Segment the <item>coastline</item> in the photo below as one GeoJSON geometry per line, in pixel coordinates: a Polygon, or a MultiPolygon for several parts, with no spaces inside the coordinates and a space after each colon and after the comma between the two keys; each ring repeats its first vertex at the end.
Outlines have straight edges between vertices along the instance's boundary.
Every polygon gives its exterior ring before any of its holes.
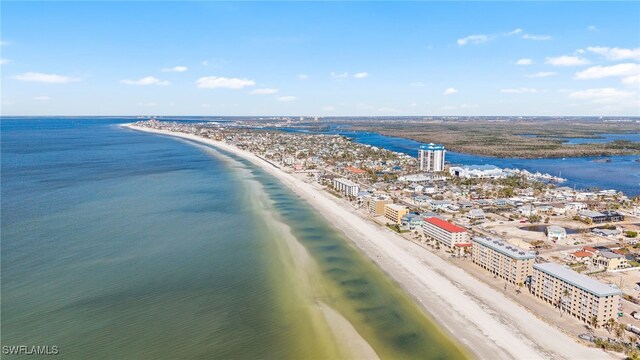
{"type": "Polygon", "coordinates": [[[461,269],[449,263],[419,246],[405,240],[393,232],[370,223],[320,189],[274,167],[256,155],[219,141],[215,141],[188,134],[144,128],[128,125],[121,125],[135,130],[182,138],[222,149],[246,159],[278,179],[287,187],[306,201],[352,241],[373,261],[411,295],[422,308],[445,330],[479,358],[567,358],[600,359],[610,356],[597,349],[586,347],[556,328],[548,324],[505,296],[481,283],[461,269]]]}

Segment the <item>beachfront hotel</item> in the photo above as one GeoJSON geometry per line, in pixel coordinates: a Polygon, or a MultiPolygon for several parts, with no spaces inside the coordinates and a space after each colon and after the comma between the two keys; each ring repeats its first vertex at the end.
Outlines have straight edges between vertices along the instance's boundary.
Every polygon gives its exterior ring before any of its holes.
{"type": "Polygon", "coordinates": [[[383,196],[379,196],[373,195],[368,199],[369,203],[368,204],[369,212],[376,215],[385,215],[385,205],[394,203],[389,197],[383,196]]]}
{"type": "Polygon", "coordinates": [[[360,190],[359,185],[347,179],[341,178],[334,178],[333,181],[333,186],[338,192],[347,196],[357,196],[360,190]]]}
{"type": "Polygon", "coordinates": [[[575,317],[585,322],[590,322],[592,317],[596,317],[598,324],[603,325],[607,320],[618,316],[622,292],[618,287],[601,282],[576,272],[564,266],[554,263],[533,264],[533,272],[530,289],[532,294],[548,303],[558,307],[575,317]]]}
{"type": "Polygon", "coordinates": [[[420,146],[418,151],[419,167],[420,171],[439,172],[444,170],[445,154],[446,150],[445,150],[443,145],[439,145],[431,143],[420,146]]]}
{"type": "Polygon", "coordinates": [[[403,216],[409,213],[408,208],[404,206],[395,204],[384,204],[384,212],[385,218],[395,224],[401,224],[403,216]]]}
{"type": "Polygon", "coordinates": [[[428,217],[430,218],[425,218],[422,227],[423,232],[426,237],[437,241],[444,246],[452,250],[453,250],[456,244],[468,243],[468,234],[465,229],[440,218],[434,217],[428,217]]]}
{"type": "Polygon", "coordinates": [[[509,244],[501,240],[497,239],[478,237],[473,237],[472,258],[473,263],[492,273],[496,276],[516,285],[524,284],[533,272],[532,268],[536,255],[533,253],[509,244]]]}

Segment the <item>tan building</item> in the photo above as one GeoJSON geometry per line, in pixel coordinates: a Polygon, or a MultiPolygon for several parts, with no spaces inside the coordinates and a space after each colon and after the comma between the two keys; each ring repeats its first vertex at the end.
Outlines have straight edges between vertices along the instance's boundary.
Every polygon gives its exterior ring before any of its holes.
{"type": "Polygon", "coordinates": [[[535,296],[559,308],[563,311],[585,322],[590,323],[592,317],[596,317],[599,325],[603,325],[610,318],[617,318],[620,306],[621,291],[618,287],[600,282],[585,275],[580,274],[561,265],[553,263],[534,264],[530,290],[535,296]]]}
{"type": "Polygon", "coordinates": [[[395,224],[401,224],[401,220],[404,215],[408,214],[409,211],[407,207],[401,205],[393,204],[384,204],[384,214],[386,218],[390,221],[395,224]]]}
{"type": "Polygon", "coordinates": [[[369,212],[374,214],[377,215],[382,215],[386,214],[384,209],[386,204],[392,204],[392,200],[391,199],[387,197],[377,196],[372,196],[369,200],[369,212]]]}
{"type": "Polygon", "coordinates": [[[501,240],[481,237],[474,237],[472,242],[473,246],[472,251],[472,262],[499,277],[515,285],[524,284],[533,272],[532,268],[536,255],[533,253],[509,244],[501,240]]]}
{"type": "Polygon", "coordinates": [[[627,268],[631,266],[623,255],[618,254],[611,252],[605,251],[598,253],[593,262],[597,266],[601,266],[607,271],[618,270],[627,268]]]}
{"type": "Polygon", "coordinates": [[[452,250],[456,244],[468,243],[468,235],[466,230],[447,221],[436,217],[432,217],[428,218],[425,218],[422,228],[425,237],[433,239],[452,250]]]}

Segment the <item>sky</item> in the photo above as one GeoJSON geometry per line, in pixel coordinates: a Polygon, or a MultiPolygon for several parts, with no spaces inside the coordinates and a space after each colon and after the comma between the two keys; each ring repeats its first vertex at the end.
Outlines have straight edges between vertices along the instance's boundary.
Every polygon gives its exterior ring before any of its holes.
{"type": "Polygon", "coordinates": [[[269,115],[352,116],[525,115],[640,116],[640,2],[205,2],[32,2],[2,1],[0,11],[1,115],[269,115]]]}

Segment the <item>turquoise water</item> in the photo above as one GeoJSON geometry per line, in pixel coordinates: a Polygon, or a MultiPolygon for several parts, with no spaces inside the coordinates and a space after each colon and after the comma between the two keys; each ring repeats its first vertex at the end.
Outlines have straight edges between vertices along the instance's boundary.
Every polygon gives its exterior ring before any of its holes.
{"type": "Polygon", "coordinates": [[[317,304],[324,303],[338,311],[383,358],[459,358],[467,355],[438,330],[405,294],[341,235],[275,179],[241,161],[232,161],[212,154],[210,150],[172,138],[134,132],[115,126],[130,119],[2,119],[2,196],[1,201],[2,345],[56,345],[64,359],[125,358],[334,358],[343,353],[330,328],[319,315],[317,304]],[[312,268],[295,267],[296,258],[283,244],[289,233],[275,226],[270,216],[281,222],[310,255],[312,268]],[[306,281],[314,285],[310,290],[301,285],[306,281]]]}

